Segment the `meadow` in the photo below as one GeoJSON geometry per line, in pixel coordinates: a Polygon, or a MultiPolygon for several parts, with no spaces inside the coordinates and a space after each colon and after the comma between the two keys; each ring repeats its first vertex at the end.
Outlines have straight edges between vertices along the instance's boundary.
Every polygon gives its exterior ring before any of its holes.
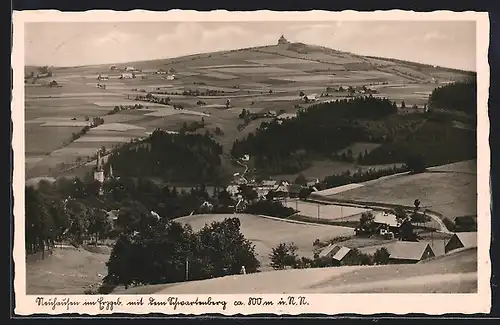
{"type": "MultiPolygon", "coordinates": [[[[419,263],[412,265],[352,266],[294,270],[286,270],[271,272],[265,272],[246,275],[237,275],[201,281],[196,281],[152,287],[141,287],[142,292],[161,294],[255,294],[260,293],[277,294],[301,292],[302,293],[473,293],[477,292],[477,250],[468,250],[441,257],[425,263],[419,263]]],[[[137,289],[129,289],[132,294],[137,289]]],[[[122,292],[127,295],[127,290],[122,292]]]]}
{"type": "Polygon", "coordinates": [[[176,219],[176,221],[186,224],[190,224],[196,232],[206,224],[216,221],[221,221],[229,217],[237,216],[241,223],[241,231],[245,237],[254,243],[258,260],[262,263],[261,270],[270,270],[269,262],[270,263],[269,255],[274,247],[283,242],[292,242],[297,245],[299,256],[313,257],[313,243],[316,239],[325,240],[340,236],[347,236],[353,234],[353,229],[349,228],[343,227],[288,221],[282,219],[252,215],[239,214],[237,215],[195,215],[176,219]]]}
{"type": "Polygon", "coordinates": [[[397,204],[408,206],[413,206],[413,201],[418,198],[421,203],[421,208],[426,208],[435,211],[452,220],[459,216],[473,215],[477,214],[477,177],[475,173],[470,171],[464,172],[456,169],[460,167],[466,170],[469,163],[462,163],[451,166],[447,166],[432,168],[427,172],[413,175],[402,175],[366,182],[362,186],[349,190],[334,194],[327,195],[329,198],[354,201],[371,202],[397,204]]]}

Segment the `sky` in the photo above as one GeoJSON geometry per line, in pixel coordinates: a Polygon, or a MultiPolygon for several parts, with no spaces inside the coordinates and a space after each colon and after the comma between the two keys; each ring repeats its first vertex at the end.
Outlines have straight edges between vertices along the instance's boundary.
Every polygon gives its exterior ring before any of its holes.
{"type": "Polygon", "coordinates": [[[75,23],[61,22],[25,23],[25,65],[73,66],[118,63],[176,57],[185,55],[275,44],[282,33],[289,41],[323,46],[358,54],[394,58],[453,68],[476,71],[476,26],[474,21],[345,21],[253,22],[109,22],[103,23],[87,22],[75,23]]]}

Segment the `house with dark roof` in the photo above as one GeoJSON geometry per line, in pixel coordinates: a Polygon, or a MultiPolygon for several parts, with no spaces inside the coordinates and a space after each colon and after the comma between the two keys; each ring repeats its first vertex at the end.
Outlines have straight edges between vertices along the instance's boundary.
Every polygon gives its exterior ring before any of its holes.
{"type": "Polygon", "coordinates": [[[464,248],[476,248],[477,246],[477,232],[458,232],[460,233],[455,233],[446,244],[445,249],[445,253],[447,253],[454,250],[464,248]]]}
{"type": "Polygon", "coordinates": [[[289,185],[288,186],[288,193],[290,198],[298,198],[301,191],[303,187],[302,185],[298,184],[291,184],[289,185]]]}
{"type": "Polygon", "coordinates": [[[330,244],[321,251],[319,255],[320,258],[332,258],[334,266],[335,265],[341,265],[343,261],[347,258],[352,251],[352,249],[347,247],[338,245],[330,244]]]}

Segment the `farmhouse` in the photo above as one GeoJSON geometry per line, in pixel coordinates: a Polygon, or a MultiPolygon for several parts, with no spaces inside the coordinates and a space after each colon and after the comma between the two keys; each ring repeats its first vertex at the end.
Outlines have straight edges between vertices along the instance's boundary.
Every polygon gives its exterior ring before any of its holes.
{"type": "Polygon", "coordinates": [[[265,187],[271,189],[275,188],[276,187],[277,181],[275,180],[264,180],[263,182],[262,180],[260,187],[265,187]]]}
{"type": "Polygon", "coordinates": [[[290,184],[286,181],[281,181],[276,187],[274,190],[275,192],[288,193],[288,187],[290,184]]]}
{"type": "Polygon", "coordinates": [[[132,73],[123,73],[120,75],[120,79],[132,79],[136,76],[132,73]]]}
{"type": "Polygon", "coordinates": [[[319,256],[323,258],[325,258],[329,257],[333,259],[333,264],[337,265],[341,265],[342,263],[346,258],[352,251],[350,248],[343,246],[339,246],[331,244],[330,244],[320,252],[319,256]]]}
{"type": "Polygon", "coordinates": [[[268,116],[272,117],[276,117],[277,115],[276,111],[274,110],[269,110],[267,113],[268,116]]]}
{"type": "Polygon", "coordinates": [[[109,80],[109,76],[107,75],[99,74],[97,78],[99,80],[109,80]]]}
{"type": "Polygon", "coordinates": [[[455,230],[460,232],[467,231],[476,231],[477,229],[477,216],[459,216],[454,219],[455,225],[455,230]]]}
{"type": "Polygon", "coordinates": [[[454,250],[462,248],[473,248],[477,247],[477,232],[462,232],[458,233],[455,233],[450,239],[447,243],[445,247],[445,253],[447,253],[454,250]]]}
{"type": "Polygon", "coordinates": [[[306,186],[309,187],[313,187],[317,185],[318,183],[319,185],[319,179],[317,178],[307,178],[306,181],[306,186]]]}
{"type": "Polygon", "coordinates": [[[169,72],[162,70],[164,69],[160,69],[158,70],[154,73],[159,74],[163,75],[168,73],[169,72]]]}
{"type": "Polygon", "coordinates": [[[125,71],[135,71],[136,70],[133,66],[129,66],[125,68],[125,71]]]}
{"type": "Polygon", "coordinates": [[[288,193],[290,198],[298,198],[300,193],[303,188],[302,185],[298,184],[292,184],[288,186],[288,193]]]}
{"type": "Polygon", "coordinates": [[[297,117],[297,114],[295,113],[284,113],[276,117],[277,120],[282,120],[293,119],[297,117]]]}
{"type": "Polygon", "coordinates": [[[305,102],[312,102],[317,100],[317,95],[315,94],[311,94],[304,96],[303,99],[305,102]]]}
{"type": "Polygon", "coordinates": [[[174,80],[175,79],[175,75],[169,75],[165,78],[168,80],[174,80]]]}
{"type": "Polygon", "coordinates": [[[227,186],[226,191],[233,197],[235,197],[239,192],[239,186],[234,184],[232,184],[227,186]]]}
{"type": "Polygon", "coordinates": [[[386,247],[389,253],[389,264],[412,264],[435,256],[435,254],[428,242],[420,242],[398,241],[386,247]]]}
{"type": "Polygon", "coordinates": [[[388,232],[397,233],[398,233],[401,226],[401,223],[396,216],[396,215],[383,211],[385,212],[379,212],[374,215],[373,223],[376,225],[382,235],[388,232]]]}

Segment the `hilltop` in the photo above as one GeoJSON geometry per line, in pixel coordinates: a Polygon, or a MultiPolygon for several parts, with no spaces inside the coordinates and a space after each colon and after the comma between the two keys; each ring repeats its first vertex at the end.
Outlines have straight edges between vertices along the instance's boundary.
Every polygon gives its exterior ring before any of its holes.
{"type": "MultiPolygon", "coordinates": [[[[60,68],[56,67],[26,67],[26,174],[28,178],[40,177],[83,176],[92,168],[96,151],[104,148],[109,151],[131,140],[144,138],[157,128],[177,132],[184,127],[191,132],[210,133],[224,149],[222,164],[230,173],[239,172],[241,167],[231,165],[229,157],[235,140],[240,140],[255,132],[262,123],[274,120],[276,115],[286,113],[292,116],[300,110],[315,104],[347,99],[353,96],[369,94],[376,98],[388,98],[398,104],[400,114],[422,111],[432,91],[437,87],[453,81],[467,79],[473,73],[392,59],[370,57],[302,43],[281,44],[199,54],[175,58],[117,64],[60,68]],[[104,125],[82,132],[90,117],[102,118],[104,125]],[[133,74],[122,75],[126,67],[136,70],[133,74]],[[31,72],[41,75],[35,79],[29,78],[31,72]],[[241,115],[243,109],[250,113],[246,118],[241,115]],[[48,77],[44,74],[48,69],[52,75],[48,77]],[[99,74],[104,76],[102,80],[97,79],[99,74]]],[[[358,168],[355,164],[316,157],[302,173],[320,178],[348,170],[354,171],[358,168]]],[[[402,161],[376,162],[379,158],[367,159],[367,164],[382,167],[402,161]]],[[[385,132],[385,126],[368,125],[377,137],[385,132]]],[[[400,124],[411,118],[395,117],[389,119],[388,124],[400,124]]],[[[388,156],[384,153],[393,148],[378,148],[378,155],[388,156]]],[[[282,176],[287,179],[294,179],[298,173],[292,172],[282,176]]],[[[471,158],[454,153],[454,160],[471,158]]],[[[447,159],[440,159],[437,163],[448,163],[447,159]]]]}

